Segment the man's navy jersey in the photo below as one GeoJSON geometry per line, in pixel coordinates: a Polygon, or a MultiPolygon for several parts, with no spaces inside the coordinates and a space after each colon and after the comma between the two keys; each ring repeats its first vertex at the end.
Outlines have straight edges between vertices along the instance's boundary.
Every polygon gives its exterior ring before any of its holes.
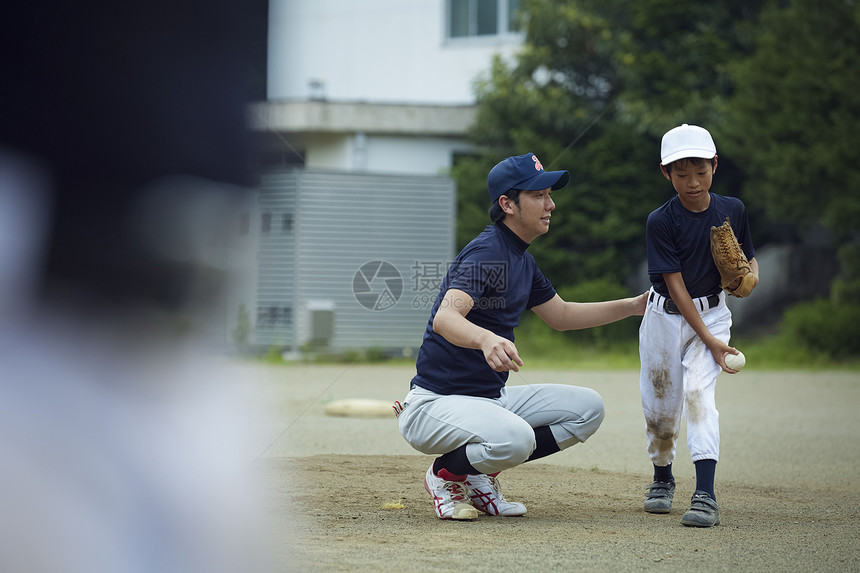
{"type": "Polygon", "coordinates": [[[497,398],[508,377],[508,372],[496,372],[488,365],[481,350],[464,348],[452,344],[433,331],[433,321],[446,292],[450,289],[462,290],[471,296],[475,304],[465,318],[471,322],[509,340],[514,341],[513,329],[519,324],[521,314],[526,310],[550,300],[557,292],[538,268],[533,256],[525,250],[529,246],[504,224],[499,223],[486,228],[461,251],[449,268],[431,312],[417,360],[417,374],[411,383],[440,394],[458,394],[497,398]]]}
{"type": "Polygon", "coordinates": [[[664,273],[681,272],[686,287],[691,297],[696,298],[718,293],[721,289],[721,278],[710,251],[710,227],[719,227],[728,217],[733,230],[747,258],[752,259],[755,254],[745,208],[740,199],[710,193],[710,206],[704,211],[698,213],[692,212],[683,207],[677,195],[649,214],[646,230],[646,244],[650,279],[657,293],[669,298],[669,292],[663,277],[664,273]]]}

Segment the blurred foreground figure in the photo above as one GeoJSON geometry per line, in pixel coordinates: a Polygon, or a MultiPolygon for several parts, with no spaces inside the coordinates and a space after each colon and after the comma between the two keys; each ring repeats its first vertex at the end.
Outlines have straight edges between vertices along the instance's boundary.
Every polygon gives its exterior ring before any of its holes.
{"type": "Polygon", "coordinates": [[[4,14],[0,42],[4,85],[0,95],[0,450],[4,465],[0,477],[0,570],[7,572],[229,572],[268,570],[259,509],[249,470],[253,454],[242,441],[243,430],[255,413],[228,365],[212,355],[212,322],[219,320],[215,303],[225,287],[229,227],[253,179],[249,173],[244,118],[248,33],[252,27],[242,25],[260,2],[20,2],[4,14]]]}

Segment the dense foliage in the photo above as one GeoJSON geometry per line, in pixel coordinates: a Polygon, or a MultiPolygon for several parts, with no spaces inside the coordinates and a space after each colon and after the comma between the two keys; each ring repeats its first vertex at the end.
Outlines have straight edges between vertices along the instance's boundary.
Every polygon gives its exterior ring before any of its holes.
{"type": "Polygon", "coordinates": [[[781,326],[781,332],[801,346],[835,360],[843,360],[860,356],[860,303],[838,303],[828,300],[816,300],[795,306],[785,313],[781,326]]]}
{"type": "MultiPolygon", "coordinates": [[[[684,3],[665,0],[524,0],[526,44],[514,62],[496,61],[477,87],[478,119],[471,135],[480,152],[459,162],[453,171],[460,188],[458,238],[460,247],[489,221],[487,216],[486,173],[503,156],[534,151],[547,169],[570,169],[573,182],[553,195],[557,204],[551,231],[531,247],[545,273],[557,284],[568,285],[603,279],[618,283],[631,275],[644,257],[644,228],[646,216],[675,193],[658,172],[660,136],[679,123],[701,124],[713,132],[721,159],[713,191],[741,197],[749,207],[759,246],[773,239],[798,241],[809,226],[823,227],[844,244],[857,244],[860,221],[860,163],[856,158],[860,143],[860,73],[860,4],[852,0],[800,1],[729,0],[707,3],[684,3]]],[[[842,289],[860,288],[857,265],[846,264],[857,248],[843,248],[842,289]]]]}

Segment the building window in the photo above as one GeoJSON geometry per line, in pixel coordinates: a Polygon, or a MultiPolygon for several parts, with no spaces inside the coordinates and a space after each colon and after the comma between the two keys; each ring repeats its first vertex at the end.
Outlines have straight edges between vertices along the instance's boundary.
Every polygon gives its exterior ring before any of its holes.
{"type": "Polygon", "coordinates": [[[293,227],[293,213],[282,213],[282,231],[291,231],[293,227]]]}
{"type": "Polygon", "coordinates": [[[270,305],[263,303],[257,307],[257,313],[256,324],[258,329],[273,329],[281,327],[291,327],[293,323],[292,308],[275,304],[270,305]]]}
{"type": "Polygon", "coordinates": [[[448,0],[448,35],[452,38],[457,38],[498,35],[517,32],[518,30],[516,16],[519,9],[520,0],[448,0]]]}

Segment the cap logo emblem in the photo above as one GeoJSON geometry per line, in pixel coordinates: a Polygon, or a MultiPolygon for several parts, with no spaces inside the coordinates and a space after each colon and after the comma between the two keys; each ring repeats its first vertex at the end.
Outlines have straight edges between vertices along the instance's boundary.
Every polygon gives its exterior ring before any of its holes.
{"type": "Polygon", "coordinates": [[[534,160],[536,170],[541,171],[543,170],[543,167],[541,163],[538,158],[534,155],[532,155],[532,159],[534,160]]]}

